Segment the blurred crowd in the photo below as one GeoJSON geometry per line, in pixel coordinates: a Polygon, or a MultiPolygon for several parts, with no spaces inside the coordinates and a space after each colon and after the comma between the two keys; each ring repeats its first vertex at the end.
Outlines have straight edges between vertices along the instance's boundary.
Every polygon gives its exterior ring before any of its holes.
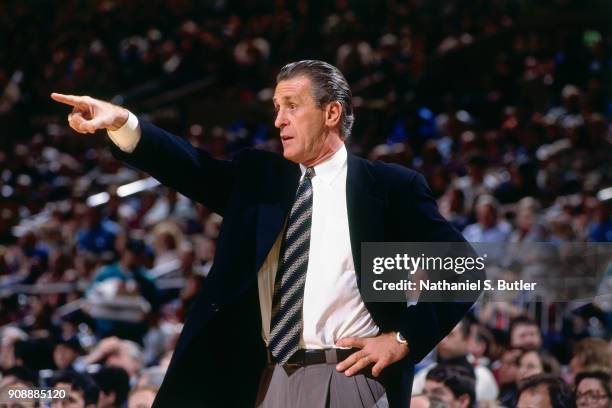
{"type": "MultiPolygon", "coordinates": [[[[539,2],[497,1],[370,1],[298,2],[272,1],[67,1],[60,3],[18,0],[0,3],[0,124],[9,135],[0,143],[0,390],[46,386],[66,387],[76,406],[120,407],[149,406],[159,387],[184,319],[210,268],[221,217],[164,186],[131,184],[148,176],[113,160],[103,136],[81,137],[71,132],[48,101],[49,92],[84,93],[104,98],[127,89],[140,89],[154,83],[162,91],[212,76],[227,103],[269,103],[276,72],[286,61],[316,57],[336,64],[346,74],[354,93],[356,123],[348,148],[370,159],[398,163],[423,172],[444,216],[472,242],[523,243],[612,242],[612,156],[609,33],[593,27],[572,26],[554,34],[546,30],[512,31],[539,8],[539,2]],[[474,75],[468,87],[437,91],[425,97],[417,93],[431,68],[504,34],[508,45],[486,56],[492,67],[474,75]],[[45,118],[42,125],[28,119],[45,118]]],[[[581,305],[546,303],[536,305],[509,302],[478,306],[420,366],[414,385],[413,407],[514,407],[522,398],[548,398],[555,407],[609,407],[612,400],[610,385],[612,313],[607,302],[581,305]]],[[[281,151],[271,118],[247,125],[238,117],[232,126],[201,125],[197,117],[182,116],[170,125],[218,158],[229,158],[244,145],[281,151]]],[[[566,0],[546,5],[551,16],[589,11],[582,3],[566,0]]]]}

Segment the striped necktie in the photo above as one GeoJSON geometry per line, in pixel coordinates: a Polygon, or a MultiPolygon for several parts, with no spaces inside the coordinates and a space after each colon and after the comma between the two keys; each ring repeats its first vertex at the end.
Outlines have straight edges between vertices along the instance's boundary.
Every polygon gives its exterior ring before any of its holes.
{"type": "Polygon", "coordinates": [[[269,344],[269,350],[279,364],[284,364],[298,349],[303,326],[302,315],[303,295],[308,264],[312,214],[313,190],[311,180],[315,175],[314,167],[306,168],[305,174],[297,189],[296,197],[290,212],[284,239],[281,248],[279,266],[276,274],[272,307],[269,344]]]}

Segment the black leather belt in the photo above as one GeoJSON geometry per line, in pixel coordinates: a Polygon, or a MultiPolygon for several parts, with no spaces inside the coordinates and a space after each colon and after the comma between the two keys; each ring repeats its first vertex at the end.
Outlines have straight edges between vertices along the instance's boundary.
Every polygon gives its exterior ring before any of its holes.
{"type": "MultiPolygon", "coordinates": [[[[295,352],[289,359],[286,364],[296,366],[305,366],[317,364],[322,364],[326,363],[331,364],[335,364],[341,362],[352,354],[359,350],[358,348],[353,348],[349,349],[301,349],[295,352]]],[[[275,358],[268,349],[267,353],[268,363],[273,364],[275,363],[275,358]]]]}

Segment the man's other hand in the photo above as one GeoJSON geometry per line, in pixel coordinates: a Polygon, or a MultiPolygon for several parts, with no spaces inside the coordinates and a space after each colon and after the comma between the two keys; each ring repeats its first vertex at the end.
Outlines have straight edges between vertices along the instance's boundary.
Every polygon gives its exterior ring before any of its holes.
{"type": "Polygon", "coordinates": [[[362,349],[351,355],[336,366],[337,371],[343,372],[348,376],[356,374],[370,364],[375,364],[372,368],[372,375],[377,378],[384,368],[393,363],[402,359],[408,354],[409,350],[408,345],[402,344],[397,341],[395,332],[381,334],[375,337],[365,338],[345,338],[337,341],[336,345],[340,347],[354,347],[362,349]]]}
{"type": "Polygon", "coordinates": [[[68,116],[68,122],[71,128],[80,133],[93,133],[100,129],[104,129],[113,131],[118,129],[126,123],[128,119],[129,113],[126,109],[109,103],[86,96],[81,96],[67,95],[56,93],[52,93],[51,98],[56,101],[73,107],[72,111],[68,116]]]}

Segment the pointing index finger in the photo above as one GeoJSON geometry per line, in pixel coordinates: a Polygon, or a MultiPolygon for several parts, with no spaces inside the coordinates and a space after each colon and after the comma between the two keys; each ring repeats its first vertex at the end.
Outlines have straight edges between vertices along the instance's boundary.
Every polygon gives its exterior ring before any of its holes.
{"type": "Polygon", "coordinates": [[[67,95],[58,93],[52,93],[51,98],[56,101],[62,103],[75,107],[86,105],[86,103],[84,99],[84,97],[71,95],[67,95]]]}

